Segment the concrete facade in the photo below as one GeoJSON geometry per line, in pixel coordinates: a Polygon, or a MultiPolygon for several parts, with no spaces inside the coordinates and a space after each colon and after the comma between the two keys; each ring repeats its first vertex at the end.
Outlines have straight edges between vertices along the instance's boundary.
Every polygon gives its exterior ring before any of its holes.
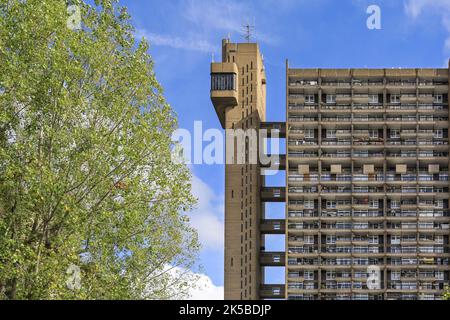
{"type": "MultiPolygon", "coordinates": [[[[257,44],[250,43],[236,44],[224,39],[222,62],[211,64],[212,89],[211,98],[224,129],[278,129],[286,142],[286,155],[282,157],[282,169],[286,169],[286,189],[265,186],[262,166],[257,164],[227,164],[225,170],[225,299],[360,300],[438,300],[450,278],[449,150],[449,69],[293,69],[286,62],[286,123],[267,122],[265,118],[266,98],[266,81],[262,57],[257,44]],[[264,268],[271,266],[285,267],[285,284],[264,285],[264,268]],[[285,252],[265,252],[265,234],[285,234],[285,252]],[[265,220],[264,202],[285,202],[285,219],[265,220]]],[[[226,154],[236,154],[236,149],[227,145],[226,154]]]]}

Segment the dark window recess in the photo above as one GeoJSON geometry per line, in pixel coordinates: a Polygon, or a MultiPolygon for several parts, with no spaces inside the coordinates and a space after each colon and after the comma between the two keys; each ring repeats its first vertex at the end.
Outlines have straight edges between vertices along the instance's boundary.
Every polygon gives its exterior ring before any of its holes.
{"type": "Polygon", "coordinates": [[[236,79],[236,75],[232,73],[223,73],[219,74],[212,74],[211,79],[211,90],[214,91],[221,91],[236,90],[236,85],[235,83],[236,79]]]}

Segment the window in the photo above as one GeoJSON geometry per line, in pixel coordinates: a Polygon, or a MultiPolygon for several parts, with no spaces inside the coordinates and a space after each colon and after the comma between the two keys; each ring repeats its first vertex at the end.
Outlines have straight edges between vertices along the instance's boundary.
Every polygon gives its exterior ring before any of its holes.
{"type": "Polygon", "coordinates": [[[326,102],[329,103],[336,103],[336,95],[328,94],[326,96],[326,102]]]}
{"type": "Polygon", "coordinates": [[[304,137],[310,139],[314,139],[315,136],[314,129],[305,129],[304,132],[304,137]]]}
{"type": "Polygon", "coordinates": [[[304,275],[305,280],[314,280],[314,272],[312,271],[306,271],[305,270],[304,275]]]}
{"type": "Polygon", "coordinates": [[[394,94],[390,96],[390,102],[393,103],[400,103],[401,96],[398,94],[394,94]]]}
{"type": "Polygon", "coordinates": [[[310,104],[316,103],[315,102],[315,96],[313,95],[305,95],[305,103],[310,104]]]}
{"type": "Polygon", "coordinates": [[[220,73],[216,74],[211,75],[211,90],[214,91],[221,91],[236,90],[236,86],[235,83],[236,79],[236,75],[231,73],[220,73]]]}
{"type": "Polygon", "coordinates": [[[369,244],[378,244],[379,242],[379,238],[376,234],[375,236],[373,235],[369,236],[368,237],[369,244]]]}
{"type": "Polygon", "coordinates": [[[434,138],[442,139],[443,137],[443,130],[441,129],[437,129],[439,130],[435,130],[434,133],[434,138]]]}
{"type": "Polygon", "coordinates": [[[336,242],[336,236],[334,235],[327,235],[326,238],[326,243],[329,244],[335,244],[336,242]]]}
{"type": "Polygon", "coordinates": [[[378,132],[378,130],[369,130],[369,137],[372,138],[377,138],[379,137],[378,132]]]}
{"type": "Polygon", "coordinates": [[[336,201],[330,201],[332,200],[326,202],[326,208],[329,209],[335,209],[336,207],[336,201]]]}
{"type": "Polygon", "coordinates": [[[390,138],[400,138],[400,130],[398,129],[391,129],[390,132],[390,138]]]}
{"type": "Polygon", "coordinates": [[[438,94],[434,95],[434,103],[443,103],[443,95],[441,94],[438,94]]]}
{"type": "Polygon", "coordinates": [[[272,291],[273,295],[277,296],[280,295],[281,295],[281,289],[279,288],[273,288],[272,291]]]}
{"type": "Polygon", "coordinates": [[[377,104],[379,101],[379,96],[376,94],[369,94],[369,103],[372,104],[377,104]]]}
{"type": "Polygon", "coordinates": [[[305,199],[304,204],[305,209],[314,209],[314,200],[306,200],[305,199]]]}
{"type": "Polygon", "coordinates": [[[401,242],[401,236],[399,235],[392,235],[391,238],[391,244],[400,244],[401,242]]]}
{"type": "Polygon", "coordinates": [[[326,133],[326,137],[330,139],[335,139],[336,137],[336,130],[327,130],[326,133]]]}
{"type": "Polygon", "coordinates": [[[400,280],[401,278],[401,272],[399,271],[392,271],[391,276],[391,280],[400,280]]]}
{"type": "Polygon", "coordinates": [[[396,200],[393,200],[392,199],[390,208],[393,209],[399,209],[400,207],[400,201],[396,200]]]}
{"type": "Polygon", "coordinates": [[[369,203],[369,208],[374,209],[378,209],[379,207],[379,201],[377,200],[370,200],[369,203]]]}

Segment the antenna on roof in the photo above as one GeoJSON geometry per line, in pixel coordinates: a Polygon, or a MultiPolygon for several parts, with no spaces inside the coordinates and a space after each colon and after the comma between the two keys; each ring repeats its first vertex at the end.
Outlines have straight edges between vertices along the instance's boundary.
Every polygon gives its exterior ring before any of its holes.
{"type": "Polygon", "coordinates": [[[244,30],[244,37],[249,44],[253,35],[254,29],[255,31],[255,26],[248,23],[247,24],[243,26],[244,30]]]}

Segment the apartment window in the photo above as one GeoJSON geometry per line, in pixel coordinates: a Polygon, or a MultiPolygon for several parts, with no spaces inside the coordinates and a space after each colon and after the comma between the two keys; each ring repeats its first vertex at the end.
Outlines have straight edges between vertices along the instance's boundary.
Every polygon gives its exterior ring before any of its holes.
{"type": "Polygon", "coordinates": [[[327,271],[326,274],[326,280],[332,280],[336,278],[336,273],[333,271],[327,271]]]}
{"type": "Polygon", "coordinates": [[[305,280],[314,280],[314,272],[312,271],[306,271],[305,270],[304,275],[305,280]]]}
{"type": "Polygon", "coordinates": [[[326,137],[330,139],[335,139],[336,137],[336,130],[333,130],[329,129],[331,130],[326,130],[326,137]]]}
{"type": "Polygon", "coordinates": [[[399,94],[394,94],[390,96],[390,102],[393,103],[400,103],[401,97],[399,94]]]}
{"type": "Polygon", "coordinates": [[[326,238],[326,243],[329,244],[335,244],[336,242],[336,236],[334,235],[327,235],[326,238]]]}
{"type": "Polygon", "coordinates": [[[314,244],[314,236],[312,235],[307,235],[309,236],[305,236],[304,239],[304,243],[307,244],[314,244]]]}
{"type": "Polygon", "coordinates": [[[438,95],[434,95],[434,103],[443,103],[443,95],[441,94],[436,94],[438,95]]]}
{"type": "Polygon", "coordinates": [[[378,132],[378,130],[369,130],[369,137],[372,138],[377,138],[379,137],[378,132]]]}
{"type": "Polygon", "coordinates": [[[332,103],[336,103],[336,95],[331,94],[327,94],[326,97],[326,102],[331,104],[332,103]]]}
{"type": "Polygon", "coordinates": [[[390,132],[390,138],[400,138],[400,130],[398,129],[391,129],[390,132]]]}
{"type": "Polygon", "coordinates": [[[391,274],[391,280],[396,281],[401,279],[401,272],[399,271],[392,271],[391,274]]]}
{"type": "Polygon", "coordinates": [[[236,88],[235,82],[236,80],[236,75],[232,73],[220,73],[216,74],[213,74],[211,78],[211,90],[214,91],[222,91],[235,90],[236,88]]]}
{"type": "Polygon", "coordinates": [[[400,201],[396,200],[392,200],[391,203],[391,209],[399,209],[400,207],[400,201]]]}
{"type": "Polygon", "coordinates": [[[435,130],[434,133],[434,138],[442,139],[443,137],[443,130],[441,129],[437,129],[439,130],[435,130]]]}
{"type": "Polygon", "coordinates": [[[305,209],[314,209],[314,200],[306,200],[305,199],[304,204],[305,209]]]}
{"type": "Polygon", "coordinates": [[[315,102],[315,96],[313,95],[305,95],[305,103],[310,104],[316,103],[315,102]]]}
{"type": "Polygon", "coordinates": [[[392,235],[391,238],[391,244],[400,244],[401,242],[401,236],[399,235],[392,235]]]}
{"type": "Polygon", "coordinates": [[[326,202],[326,208],[329,209],[335,209],[337,204],[336,201],[330,201],[332,200],[326,202]]]}
{"type": "Polygon", "coordinates": [[[377,104],[379,101],[379,96],[376,94],[369,94],[369,103],[373,104],[377,104]]]}
{"type": "Polygon", "coordinates": [[[304,132],[304,137],[308,139],[314,139],[314,129],[305,129],[304,132]]]}
{"type": "Polygon", "coordinates": [[[376,236],[371,235],[373,236],[368,236],[369,245],[370,244],[378,244],[379,242],[379,237],[375,235],[376,236]]]}
{"type": "Polygon", "coordinates": [[[374,209],[378,209],[379,207],[379,200],[370,200],[369,203],[369,208],[374,209]]]}

